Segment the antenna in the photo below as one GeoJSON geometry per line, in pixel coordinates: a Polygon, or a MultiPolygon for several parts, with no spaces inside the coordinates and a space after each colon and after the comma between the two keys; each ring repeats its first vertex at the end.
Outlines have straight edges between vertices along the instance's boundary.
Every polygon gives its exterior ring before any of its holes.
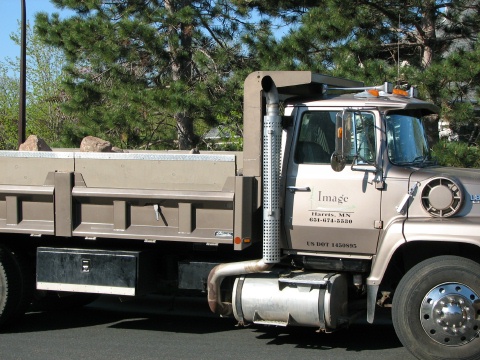
{"type": "Polygon", "coordinates": [[[397,85],[400,85],[400,35],[401,25],[400,14],[399,12],[398,19],[398,24],[397,43],[397,85]]]}

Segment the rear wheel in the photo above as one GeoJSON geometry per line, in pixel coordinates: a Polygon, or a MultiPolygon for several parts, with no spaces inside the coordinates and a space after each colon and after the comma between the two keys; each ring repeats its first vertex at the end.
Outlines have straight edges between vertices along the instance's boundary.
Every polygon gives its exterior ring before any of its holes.
{"type": "Polygon", "coordinates": [[[28,269],[28,261],[20,254],[12,251],[6,247],[0,244],[0,326],[4,326],[10,324],[23,316],[30,302],[33,291],[33,274],[28,269]]]}
{"type": "Polygon", "coordinates": [[[397,335],[404,346],[413,354],[420,359],[458,359],[469,360],[480,359],[480,265],[468,259],[454,256],[440,256],[423,261],[411,269],[401,280],[395,292],[393,301],[392,318],[397,335]]]}

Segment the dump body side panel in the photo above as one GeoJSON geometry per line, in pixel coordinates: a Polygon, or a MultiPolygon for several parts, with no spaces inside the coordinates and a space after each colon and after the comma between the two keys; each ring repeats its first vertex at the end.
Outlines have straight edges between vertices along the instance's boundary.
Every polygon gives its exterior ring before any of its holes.
{"type": "Polygon", "coordinates": [[[213,154],[184,154],[151,152],[125,153],[35,152],[17,152],[1,151],[0,156],[0,232],[10,232],[64,236],[119,238],[153,241],[159,240],[233,244],[234,230],[239,233],[240,238],[251,238],[251,229],[247,226],[251,221],[253,207],[251,199],[254,180],[237,176],[237,153],[213,154]],[[239,202],[235,205],[235,191],[241,191],[239,202]],[[240,214],[235,225],[235,210],[240,214]],[[247,206],[242,205],[248,199],[247,206]]]}

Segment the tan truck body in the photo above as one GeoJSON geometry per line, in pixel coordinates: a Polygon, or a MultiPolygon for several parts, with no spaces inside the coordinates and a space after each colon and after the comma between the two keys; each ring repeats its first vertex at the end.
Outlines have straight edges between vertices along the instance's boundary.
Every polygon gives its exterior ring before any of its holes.
{"type": "MultiPolygon", "coordinates": [[[[45,152],[0,151],[0,251],[0,262],[36,262],[36,289],[50,291],[138,295],[155,289],[154,283],[165,274],[179,272],[174,279],[180,289],[208,290],[208,302],[215,314],[232,315],[242,324],[247,322],[318,327],[322,331],[333,331],[348,325],[357,315],[349,306],[360,302],[369,322],[373,322],[376,306],[391,307],[393,298],[393,321],[401,342],[419,359],[450,358],[460,350],[468,358],[479,356],[480,298],[480,171],[438,167],[430,162],[421,117],[438,111],[437,107],[409,96],[392,95],[386,85],[372,94],[358,82],[304,72],[254,72],[245,80],[244,123],[244,152],[232,152],[126,151],[122,153],[89,153],[68,149],[45,152]],[[280,117],[278,101],[285,100],[285,118],[280,117]],[[213,254],[198,251],[196,246],[216,250],[213,254]],[[340,94],[346,89],[357,94],[340,94]],[[258,246],[263,246],[263,257],[259,254],[258,246]],[[36,261],[28,256],[36,251],[36,261]],[[426,353],[418,344],[425,344],[426,353]]],[[[20,310],[14,302],[27,298],[27,294],[0,295],[0,324],[20,310]]],[[[0,289],[13,279],[20,282],[26,274],[0,271],[0,289]]]]}

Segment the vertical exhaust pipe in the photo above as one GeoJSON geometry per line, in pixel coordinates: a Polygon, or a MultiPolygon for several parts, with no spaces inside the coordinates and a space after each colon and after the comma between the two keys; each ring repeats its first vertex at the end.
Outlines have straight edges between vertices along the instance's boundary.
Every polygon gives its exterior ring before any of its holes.
{"type": "Polygon", "coordinates": [[[279,114],[279,100],[278,91],[271,77],[267,76],[262,79],[261,83],[267,99],[266,108],[266,115],[264,116],[263,135],[263,237],[263,259],[265,263],[274,264],[280,262],[280,246],[279,242],[280,234],[280,177],[281,143],[282,128],[281,127],[281,117],[279,114]]]}
{"type": "Polygon", "coordinates": [[[280,176],[281,142],[282,129],[281,124],[281,117],[279,113],[279,100],[278,91],[271,76],[266,76],[260,81],[267,100],[266,107],[266,114],[263,120],[263,168],[262,172],[263,186],[263,258],[259,260],[221,264],[212,269],[209,275],[207,284],[208,288],[208,303],[212,312],[219,315],[228,316],[232,314],[232,303],[222,302],[220,287],[222,282],[225,277],[266,271],[272,268],[275,264],[280,262],[280,176]]]}

